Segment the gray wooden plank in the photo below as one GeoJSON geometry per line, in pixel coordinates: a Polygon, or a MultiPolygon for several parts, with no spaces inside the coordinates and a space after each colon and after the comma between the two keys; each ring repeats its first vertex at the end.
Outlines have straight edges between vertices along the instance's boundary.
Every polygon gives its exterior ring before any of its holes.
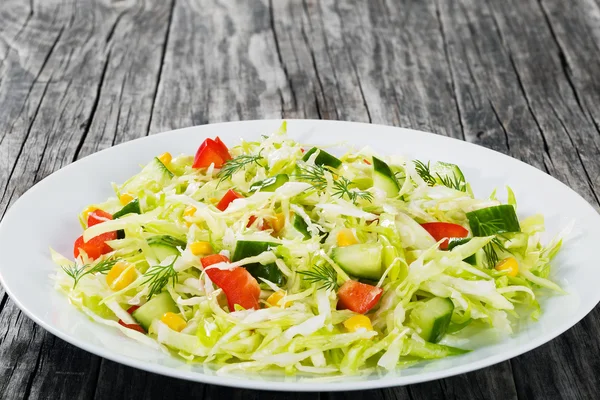
{"type": "Polygon", "coordinates": [[[282,118],[282,94],[287,91],[285,76],[278,59],[266,1],[245,1],[219,2],[212,0],[195,1],[183,0],[176,2],[156,100],[152,114],[151,133],[211,122],[264,118],[282,118]]]}
{"type": "MultiPolygon", "coordinates": [[[[147,4],[108,6],[91,2],[54,2],[30,3],[35,8],[24,11],[20,2],[11,2],[2,9],[4,21],[0,35],[0,152],[1,157],[0,186],[4,190],[0,202],[0,213],[4,212],[18,196],[40,179],[79,156],[101,148],[104,136],[94,127],[90,133],[90,123],[97,108],[105,77],[123,89],[128,99],[121,102],[143,112],[143,107],[133,100],[144,85],[141,64],[155,53],[155,45],[146,42],[150,24],[162,24],[160,18],[148,18],[167,14],[147,4]],[[128,42],[123,37],[136,38],[131,20],[147,21],[146,30],[137,35],[144,45],[132,41],[128,49],[121,48],[121,42],[114,45],[113,68],[123,67],[113,75],[108,63],[114,40],[128,42]],[[130,71],[133,84],[129,86],[118,81],[119,73],[130,71]],[[80,152],[86,137],[92,148],[80,152]],[[126,55],[136,60],[139,64],[128,63],[126,55]]],[[[0,319],[5,327],[0,344],[0,357],[3,367],[0,371],[0,392],[8,398],[89,398],[95,391],[100,359],[73,347],[47,333],[21,314],[10,300],[6,301],[3,290],[0,319]]],[[[150,107],[146,112],[145,128],[150,122],[150,107]]],[[[101,106],[100,118],[105,118],[107,111],[101,106]]],[[[149,67],[150,81],[157,83],[149,67]]],[[[125,129],[133,131],[130,123],[125,129]]]]}
{"type": "MultiPolygon", "coordinates": [[[[11,1],[0,13],[0,61],[0,188],[5,188],[0,204],[2,211],[31,184],[72,159],[147,133],[213,121],[266,117],[323,117],[378,122],[422,129],[470,140],[508,153],[555,174],[592,201],[599,182],[594,154],[598,141],[590,129],[596,121],[597,75],[593,66],[597,52],[597,5],[588,0],[583,6],[564,6],[557,1],[542,1],[543,10],[561,52],[539,55],[534,46],[548,48],[552,41],[532,0],[502,8],[497,2],[482,6],[469,1],[436,3],[377,1],[365,3],[352,1],[231,3],[179,1],[167,3],[116,2],[108,5],[54,2],[36,3],[32,14],[26,4],[11,1]],[[528,36],[519,37],[524,25],[528,36]]],[[[15,389],[15,397],[87,398],[96,378],[103,383],[96,388],[97,398],[179,395],[261,397],[271,394],[199,385],[134,370],[95,358],[47,334],[23,317],[6,298],[0,312],[5,330],[0,333],[0,357],[18,368],[0,370],[0,389],[15,389]]],[[[596,333],[599,319],[596,311],[568,333],[536,351],[512,361],[516,376],[530,376],[533,364],[535,379],[517,379],[517,392],[526,398],[590,397],[598,387],[585,371],[598,370],[597,357],[587,356],[581,343],[590,344],[592,354],[599,354],[596,333]]],[[[398,398],[515,398],[509,362],[488,369],[432,383],[396,389],[355,393],[355,397],[398,398]]]]}

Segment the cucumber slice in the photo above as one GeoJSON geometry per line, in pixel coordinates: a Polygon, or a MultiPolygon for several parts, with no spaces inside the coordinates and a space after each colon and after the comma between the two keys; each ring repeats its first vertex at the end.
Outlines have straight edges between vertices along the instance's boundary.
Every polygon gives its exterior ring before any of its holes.
{"type": "Polygon", "coordinates": [[[374,172],[373,177],[373,186],[385,191],[388,197],[394,197],[398,195],[400,188],[396,179],[389,166],[385,162],[381,160],[376,157],[372,157],[373,159],[373,168],[374,172]]]}
{"type": "Polygon", "coordinates": [[[368,243],[364,244],[359,244],[342,247],[337,247],[332,250],[331,258],[347,273],[356,277],[367,279],[376,280],[380,279],[383,273],[382,262],[382,256],[383,246],[378,243],[368,243]]]}
{"type": "Polygon", "coordinates": [[[167,257],[172,256],[179,256],[180,252],[177,247],[185,248],[186,242],[183,241],[168,235],[156,235],[158,236],[153,236],[147,239],[148,244],[152,250],[155,256],[159,260],[163,260],[167,257]]]}
{"type": "Polygon", "coordinates": [[[342,163],[338,158],[323,150],[316,147],[314,147],[307,151],[301,160],[307,161],[314,152],[319,151],[319,153],[315,159],[315,164],[323,166],[323,165],[330,166],[336,169],[340,167],[342,163]]]}
{"type": "MultiPolygon", "coordinates": [[[[231,261],[235,262],[244,259],[244,258],[256,256],[277,246],[280,244],[270,242],[260,241],[251,241],[241,240],[236,243],[236,247],[231,261]]],[[[243,265],[253,277],[266,279],[278,285],[282,285],[285,281],[285,277],[274,262],[266,265],[258,263],[243,265]]]]}
{"type": "MultiPolygon", "coordinates": [[[[470,241],[472,239],[470,238],[450,238],[449,241],[448,245],[447,250],[450,251],[455,247],[466,243],[470,241]]],[[[472,265],[476,265],[476,258],[475,254],[473,254],[468,257],[462,260],[472,265]]]]}
{"type": "Polygon", "coordinates": [[[165,186],[169,184],[174,175],[156,156],[155,158],[144,167],[141,172],[131,178],[123,184],[119,191],[122,192],[132,192],[134,193],[143,188],[146,189],[150,189],[156,192],[160,190],[165,186]],[[155,185],[149,185],[149,182],[155,182],[155,185]]]}
{"type": "Polygon", "coordinates": [[[441,162],[436,162],[431,168],[431,172],[434,177],[435,181],[439,184],[446,185],[445,182],[450,182],[452,187],[458,190],[465,192],[467,188],[467,185],[463,173],[457,165],[451,163],[441,162]]]}
{"type": "Polygon", "coordinates": [[[454,347],[431,343],[418,341],[411,338],[407,342],[404,349],[408,355],[425,359],[432,359],[441,358],[468,353],[470,351],[454,347]]]}
{"type": "Polygon", "coordinates": [[[425,302],[418,304],[411,310],[410,318],[420,336],[425,340],[432,343],[436,343],[440,341],[446,333],[451,320],[452,314],[454,310],[454,303],[449,299],[436,297],[425,302]]]}
{"type": "Polygon", "coordinates": [[[269,192],[274,192],[278,188],[289,181],[289,176],[286,174],[280,174],[266,179],[252,184],[249,189],[250,192],[256,191],[269,192]]]}
{"type": "Polygon", "coordinates": [[[176,304],[173,300],[168,292],[162,292],[151,299],[146,303],[132,313],[132,316],[147,332],[153,320],[159,319],[167,312],[179,313],[179,310],[176,304]]]}
{"type": "Polygon", "coordinates": [[[308,231],[308,226],[304,219],[299,216],[295,213],[292,219],[292,226],[299,232],[303,235],[305,239],[310,239],[311,237],[310,233],[308,231]]]}
{"type": "Polygon", "coordinates": [[[521,231],[519,222],[513,205],[500,205],[485,208],[466,213],[472,232],[474,236],[488,236],[506,232],[519,232],[521,231]]]}
{"type": "Polygon", "coordinates": [[[123,207],[122,209],[113,214],[113,219],[117,219],[124,216],[128,214],[141,214],[141,210],[139,204],[139,199],[134,199],[123,207]]]}

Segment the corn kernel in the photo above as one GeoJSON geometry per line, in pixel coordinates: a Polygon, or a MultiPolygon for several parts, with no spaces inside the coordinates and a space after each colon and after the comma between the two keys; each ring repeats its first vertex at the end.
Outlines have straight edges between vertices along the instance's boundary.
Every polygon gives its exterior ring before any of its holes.
{"type": "MultiPolygon", "coordinates": [[[[272,306],[279,306],[281,301],[285,296],[285,292],[283,291],[277,291],[269,296],[267,299],[267,303],[271,305],[272,306]]],[[[281,305],[281,306],[285,308],[286,304],[285,303],[281,305]]]]}
{"type": "Polygon", "coordinates": [[[372,331],[373,329],[370,319],[364,315],[356,315],[352,317],[343,322],[343,324],[349,332],[354,332],[361,328],[363,328],[368,331],[372,331]]]}
{"type": "Polygon", "coordinates": [[[178,332],[182,331],[187,325],[186,321],[179,315],[172,312],[167,312],[161,317],[161,321],[166,324],[170,328],[178,332]]]}
{"type": "Polygon", "coordinates": [[[131,194],[125,193],[123,194],[121,194],[119,198],[120,202],[122,205],[126,205],[135,199],[134,198],[131,194]]]}
{"type": "Polygon", "coordinates": [[[359,243],[356,237],[352,231],[351,229],[345,228],[339,231],[337,235],[337,240],[338,246],[342,247],[357,244],[359,243]]]}
{"type": "Polygon", "coordinates": [[[130,263],[126,262],[117,262],[111,269],[106,276],[106,281],[111,290],[118,291],[123,289],[130,285],[137,277],[137,271],[134,265],[130,263]]]}
{"type": "Polygon", "coordinates": [[[190,245],[190,250],[192,254],[197,256],[202,255],[208,255],[213,253],[213,251],[212,247],[210,243],[206,241],[198,241],[191,244],[190,245]]]}
{"type": "Polygon", "coordinates": [[[519,269],[518,261],[513,257],[509,257],[502,260],[496,264],[495,269],[498,271],[507,271],[507,275],[513,277],[517,276],[519,269]]]}
{"type": "Polygon", "coordinates": [[[87,222],[89,214],[98,209],[95,207],[89,206],[91,207],[87,207],[82,213],[83,220],[87,222]]]}
{"type": "Polygon", "coordinates": [[[196,207],[192,206],[188,206],[184,211],[183,215],[186,216],[193,216],[196,212],[197,211],[196,207]]]}
{"type": "Polygon", "coordinates": [[[162,154],[157,158],[166,166],[168,166],[170,163],[172,159],[172,155],[168,152],[166,152],[162,154]]]}
{"type": "Polygon", "coordinates": [[[220,200],[218,198],[212,197],[208,199],[212,204],[217,204],[220,200]]]}
{"type": "Polygon", "coordinates": [[[279,232],[284,228],[285,222],[285,215],[282,213],[278,213],[273,217],[269,218],[269,223],[275,232],[279,232]]]}

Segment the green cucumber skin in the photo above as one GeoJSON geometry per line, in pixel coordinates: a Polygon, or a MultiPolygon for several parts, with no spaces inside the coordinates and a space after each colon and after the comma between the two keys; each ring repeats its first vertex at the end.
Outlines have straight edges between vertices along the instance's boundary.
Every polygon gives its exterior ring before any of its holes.
{"type": "MultiPolygon", "coordinates": [[[[258,241],[247,241],[239,240],[236,244],[232,260],[234,262],[244,259],[244,258],[256,256],[270,249],[279,245],[277,243],[258,241]]],[[[281,285],[286,281],[284,276],[275,263],[263,265],[259,263],[251,263],[243,266],[251,275],[257,279],[262,278],[266,279],[278,285],[281,285]]]]}
{"type": "Polygon", "coordinates": [[[435,297],[432,299],[420,304],[413,309],[410,316],[412,323],[418,326],[421,330],[420,334],[423,339],[431,343],[436,343],[440,341],[446,333],[451,320],[452,314],[454,310],[454,305],[451,299],[435,297]]]}
{"type": "Polygon", "coordinates": [[[383,274],[382,261],[382,257],[383,247],[379,244],[358,244],[342,247],[337,247],[332,250],[331,258],[347,273],[362,279],[379,280],[383,274]]]}
{"type": "Polygon", "coordinates": [[[249,191],[251,192],[255,191],[270,192],[274,192],[278,188],[289,181],[289,176],[286,174],[280,174],[255,183],[251,185],[249,191]]]}
{"type": "Polygon", "coordinates": [[[376,157],[372,157],[373,161],[373,185],[385,191],[388,197],[394,197],[399,194],[400,189],[399,185],[396,179],[389,166],[385,162],[381,160],[376,157]]]}
{"type": "Polygon", "coordinates": [[[342,161],[336,157],[325,151],[316,147],[314,147],[307,151],[301,160],[307,161],[313,153],[315,153],[318,149],[319,153],[315,160],[315,165],[324,165],[329,166],[336,169],[342,165],[342,161]]]}
{"type": "Polygon", "coordinates": [[[434,359],[463,354],[467,353],[470,351],[454,347],[431,343],[418,341],[411,338],[407,341],[405,350],[407,354],[416,357],[426,359],[434,359]]]}
{"type": "Polygon", "coordinates": [[[506,232],[519,232],[521,231],[519,222],[513,205],[500,205],[485,208],[466,213],[468,221],[474,236],[486,236],[506,232]],[[482,227],[484,224],[487,228],[482,227]]]}
{"type": "Polygon", "coordinates": [[[146,303],[132,313],[132,316],[147,332],[153,320],[161,318],[167,312],[179,313],[179,309],[168,292],[164,292],[155,296],[146,303]]]}
{"type": "MultiPolygon", "coordinates": [[[[448,245],[447,250],[450,251],[455,247],[466,243],[470,241],[472,239],[470,238],[451,238],[449,241],[448,245]]],[[[473,254],[468,257],[462,260],[472,265],[477,265],[477,262],[475,254],[473,254]]]]}
{"type": "Polygon", "coordinates": [[[308,226],[304,220],[304,219],[299,216],[295,214],[293,218],[292,223],[293,227],[304,236],[305,239],[310,239],[311,237],[310,233],[308,231],[308,226]]]}
{"type": "Polygon", "coordinates": [[[141,210],[139,205],[139,201],[138,199],[134,199],[123,207],[122,209],[113,214],[113,219],[117,219],[124,216],[128,214],[141,214],[141,210]]]}

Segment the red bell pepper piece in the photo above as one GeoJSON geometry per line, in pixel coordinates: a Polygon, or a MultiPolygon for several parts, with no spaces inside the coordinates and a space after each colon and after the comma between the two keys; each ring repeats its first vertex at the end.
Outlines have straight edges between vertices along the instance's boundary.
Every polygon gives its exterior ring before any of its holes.
{"type": "Polygon", "coordinates": [[[221,200],[219,202],[216,207],[221,211],[225,211],[229,205],[232,201],[238,198],[242,198],[244,197],[233,190],[229,189],[225,194],[221,200]]]}
{"type": "Polygon", "coordinates": [[[240,267],[236,267],[230,270],[221,270],[217,268],[206,268],[214,264],[222,262],[229,262],[228,258],[219,254],[215,254],[201,258],[201,263],[204,268],[206,273],[214,284],[221,288],[226,295],[230,312],[235,311],[234,307],[236,303],[246,309],[259,309],[259,305],[258,301],[260,294],[260,288],[256,279],[244,268],[240,267]]]}
{"type": "Polygon", "coordinates": [[[444,239],[441,243],[439,247],[444,250],[448,248],[449,238],[462,238],[467,237],[469,233],[467,229],[457,224],[442,222],[434,222],[430,223],[424,223],[420,225],[437,241],[444,239]]]}
{"type": "Polygon", "coordinates": [[[217,137],[216,140],[208,138],[201,144],[196,153],[193,165],[193,168],[207,168],[212,164],[214,164],[215,168],[221,168],[225,162],[231,159],[231,156],[226,145],[217,137]]]}
{"type": "MultiPolygon", "coordinates": [[[[127,328],[132,329],[141,333],[146,334],[146,331],[138,324],[128,324],[119,319],[118,323],[123,326],[127,328]]],[[[141,306],[133,305],[126,311],[130,314],[131,314],[141,306]]]]}
{"type": "Polygon", "coordinates": [[[338,309],[348,309],[357,313],[363,314],[367,312],[375,306],[381,297],[383,292],[381,288],[351,280],[347,280],[340,288],[337,293],[339,300],[337,306],[338,309]]]}
{"type": "Polygon", "coordinates": [[[108,221],[113,219],[113,218],[111,214],[99,209],[98,209],[89,213],[87,221],[88,228],[102,222],[108,221]]]}
{"type": "MultiPolygon", "coordinates": [[[[104,242],[117,239],[117,231],[103,233],[93,238],[86,242],[83,241],[83,235],[78,238],[77,239],[74,244],[74,258],[78,257],[81,249],[84,250],[90,259],[97,259],[102,255],[111,252],[113,249],[104,242]]],[[[102,210],[98,209],[91,212],[88,216],[87,225],[90,227],[100,223],[112,220],[112,215],[102,210]]]]}

